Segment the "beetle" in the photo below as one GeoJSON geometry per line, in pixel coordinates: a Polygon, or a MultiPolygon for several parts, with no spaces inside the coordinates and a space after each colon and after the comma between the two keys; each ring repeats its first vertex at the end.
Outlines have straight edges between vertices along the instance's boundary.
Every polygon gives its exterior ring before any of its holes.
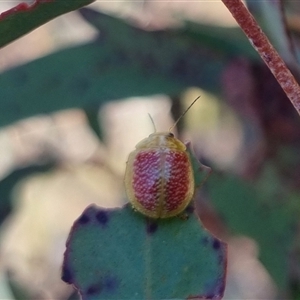
{"type": "Polygon", "coordinates": [[[153,218],[168,218],[173,217],[183,212],[193,198],[195,187],[193,170],[191,160],[184,143],[177,139],[171,131],[178,122],[198,99],[198,96],[193,102],[178,119],[169,130],[169,132],[154,132],[137,144],[134,151],[129,154],[125,174],[125,189],[129,200],[133,208],[148,217],[153,218]]]}

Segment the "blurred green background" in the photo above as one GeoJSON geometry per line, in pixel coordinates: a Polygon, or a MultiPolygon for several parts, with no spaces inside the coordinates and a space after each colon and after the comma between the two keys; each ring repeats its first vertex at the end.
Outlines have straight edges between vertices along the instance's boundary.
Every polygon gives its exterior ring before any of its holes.
{"type": "MultiPolygon", "coordinates": [[[[0,219],[1,225],[0,256],[0,297],[4,299],[76,299],[75,291],[60,280],[60,271],[66,238],[73,222],[90,203],[108,207],[122,206],[126,201],[123,185],[123,178],[127,156],[138,142],[153,131],[148,112],[152,117],[159,131],[166,131],[192,100],[201,95],[200,99],[179,124],[177,135],[183,140],[191,140],[196,156],[204,163],[212,167],[214,172],[196,196],[196,205],[203,224],[214,234],[229,244],[228,272],[225,299],[300,299],[300,230],[299,223],[300,201],[300,125],[299,117],[282,91],[221,2],[141,2],[127,1],[123,2],[97,2],[84,9],[61,16],[0,50],[0,150],[0,219]]],[[[300,3],[293,1],[277,2],[265,1],[248,2],[248,6],[294,74],[299,80],[299,63],[300,3]]],[[[0,2],[1,12],[10,8],[17,3],[0,2]]]]}

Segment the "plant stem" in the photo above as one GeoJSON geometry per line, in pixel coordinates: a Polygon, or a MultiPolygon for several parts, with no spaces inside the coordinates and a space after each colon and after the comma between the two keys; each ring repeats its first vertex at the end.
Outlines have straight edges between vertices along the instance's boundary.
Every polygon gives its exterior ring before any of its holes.
{"type": "Polygon", "coordinates": [[[245,6],[240,0],[222,0],[226,7],[228,8],[232,15],[245,33],[252,45],[256,50],[269,68],[293,105],[300,116],[300,89],[299,85],[282,59],[272,45],[257,23],[254,18],[245,6]]]}

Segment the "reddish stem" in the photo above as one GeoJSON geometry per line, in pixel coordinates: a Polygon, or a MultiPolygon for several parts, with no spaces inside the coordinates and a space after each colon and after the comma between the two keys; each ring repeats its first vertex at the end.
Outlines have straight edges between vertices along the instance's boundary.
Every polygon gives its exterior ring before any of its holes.
{"type": "Polygon", "coordinates": [[[297,82],[277,52],[271,44],[265,34],[264,34],[252,15],[241,1],[242,0],[222,0],[244,32],[253,46],[267,65],[286,94],[297,111],[300,116],[300,88],[297,82]]]}

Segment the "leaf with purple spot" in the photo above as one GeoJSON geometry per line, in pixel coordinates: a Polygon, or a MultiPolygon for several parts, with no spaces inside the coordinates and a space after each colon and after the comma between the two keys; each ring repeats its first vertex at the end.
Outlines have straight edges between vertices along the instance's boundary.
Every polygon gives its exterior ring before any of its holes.
{"type": "Polygon", "coordinates": [[[225,285],[226,255],[226,245],[214,237],[200,225],[199,221],[194,212],[190,214],[188,220],[173,218],[165,220],[151,220],[133,211],[131,207],[127,205],[121,209],[103,209],[92,205],[86,209],[80,217],[75,221],[68,240],[64,258],[62,279],[66,282],[75,286],[83,299],[166,299],[221,298],[223,294],[225,285]]]}

